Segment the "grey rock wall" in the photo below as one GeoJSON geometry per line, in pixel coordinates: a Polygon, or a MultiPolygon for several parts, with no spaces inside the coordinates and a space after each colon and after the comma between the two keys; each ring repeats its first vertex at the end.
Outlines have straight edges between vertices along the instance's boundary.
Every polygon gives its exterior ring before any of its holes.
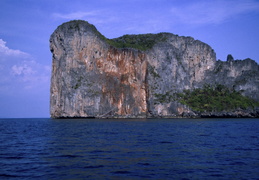
{"type": "Polygon", "coordinates": [[[60,117],[146,117],[146,92],[145,88],[146,70],[146,56],[143,52],[133,49],[117,49],[108,45],[93,26],[83,21],[74,21],[60,25],[51,36],[50,41],[50,49],[53,54],[53,58],[51,84],[51,92],[50,105],[51,117],[57,118],[60,117]]]}
{"type": "Polygon", "coordinates": [[[241,60],[233,60],[233,59],[226,61],[218,61],[216,62],[214,70],[209,73],[208,74],[206,80],[208,83],[211,82],[224,85],[230,88],[231,89],[242,92],[243,95],[251,98],[257,101],[259,101],[259,66],[255,61],[248,58],[249,59],[241,60]]]}
{"type": "Polygon", "coordinates": [[[150,116],[171,117],[178,116],[184,112],[190,112],[185,107],[173,100],[174,93],[181,92],[185,89],[191,89],[201,87],[205,78],[206,72],[213,70],[216,62],[216,54],[210,46],[206,44],[189,37],[182,37],[171,34],[167,34],[167,41],[155,44],[151,50],[147,51],[148,61],[148,93],[148,103],[150,116]],[[160,100],[162,96],[166,96],[164,101],[160,100]]]}
{"type": "MultiPolygon", "coordinates": [[[[156,40],[156,35],[150,35],[148,36],[155,39],[153,46],[145,51],[131,48],[117,48],[111,45],[107,39],[97,31],[94,26],[85,21],[72,21],[60,25],[53,33],[50,38],[50,49],[53,55],[52,60],[51,92],[50,103],[51,118],[71,117],[125,118],[166,117],[173,117],[184,116],[191,117],[196,115],[189,108],[177,102],[174,96],[176,92],[181,92],[185,89],[192,89],[201,87],[205,84],[213,84],[217,83],[229,86],[237,90],[242,90],[243,94],[259,100],[258,89],[258,64],[254,61],[249,59],[242,61],[234,61],[230,56],[226,62],[220,61],[216,61],[216,55],[213,49],[208,45],[202,42],[189,37],[183,37],[168,33],[163,33],[159,34],[160,40],[156,40]]],[[[116,39],[122,41],[123,38],[116,39]]]]}

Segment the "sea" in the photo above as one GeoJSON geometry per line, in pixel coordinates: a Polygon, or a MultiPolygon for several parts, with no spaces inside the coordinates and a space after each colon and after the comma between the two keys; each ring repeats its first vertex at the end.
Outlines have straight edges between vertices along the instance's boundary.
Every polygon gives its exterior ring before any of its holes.
{"type": "Polygon", "coordinates": [[[136,119],[52,119],[48,118],[12,119],[2,119],[0,121],[0,179],[180,179],[184,180],[193,179],[259,179],[259,119],[136,119]]]}

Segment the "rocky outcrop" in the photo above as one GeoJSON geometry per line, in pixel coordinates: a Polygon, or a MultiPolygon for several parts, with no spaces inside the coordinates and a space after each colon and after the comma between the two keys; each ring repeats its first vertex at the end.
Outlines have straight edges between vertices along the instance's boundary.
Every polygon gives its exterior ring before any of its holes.
{"type": "Polygon", "coordinates": [[[216,58],[215,52],[206,44],[189,37],[181,37],[167,33],[167,40],[154,45],[153,48],[146,52],[148,57],[148,76],[147,80],[148,88],[148,107],[150,116],[161,117],[171,117],[178,116],[184,112],[189,112],[188,108],[182,105],[173,99],[175,93],[183,91],[185,89],[192,89],[198,87],[199,83],[205,79],[206,72],[214,69],[216,58]]]}
{"type": "Polygon", "coordinates": [[[227,111],[219,112],[212,112],[202,113],[198,115],[196,115],[196,117],[209,118],[254,118],[259,117],[259,108],[257,108],[251,109],[253,108],[247,109],[242,109],[238,108],[238,109],[228,112],[227,111]]]}
{"type": "Polygon", "coordinates": [[[197,116],[188,107],[179,103],[174,97],[177,92],[181,92],[185,89],[192,89],[200,87],[207,83],[216,83],[225,84],[239,90],[243,90],[243,94],[259,100],[258,91],[258,65],[253,61],[249,59],[242,61],[235,61],[231,58],[226,62],[216,61],[216,55],[214,51],[209,45],[189,37],[183,37],[168,33],[164,33],[143,35],[134,35],[134,41],[129,41],[125,38],[131,38],[131,36],[117,38],[111,40],[106,38],[98,32],[94,26],[85,21],[72,21],[63,24],[56,29],[50,38],[50,48],[53,55],[52,60],[51,94],[50,101],[50,112],[52,118],[73,117],[126,118],[197,116]],[[122,43],[123,47],[119,47],[122,43]]]}
{"type": "Polygon", "coordinates": [[[82,21],[76,21],[61,25],[52,35],[50,40],[51,44],[50,47],[53,54],[53,58],[51,86],[51,117],[111,117],[146,117],[147,106],[146,105],[146,85],[145,81],[146,77],[146,67],[147,65],[146,56],[143,52],[133,49],[118,49],[108,45],[97,32],[94,26],[82,21]]]}
{"type": "Polygon", "coordinates": [[[241,91],[244,96],[247,96],[259,102],[259,66],[255,61],[248,58],[249,59],[241,60],[233,60],[233,57],[230,54],[227,59],[227,61],[220,61],[220,60],[216,62],[214,70],[206,74],[206,79],[204,82],[210,83],[211,82],[215,84],[221,84],[231,89],[233,89],[237,91],[241,91]],[[231,56],[232,58],[228,58],[231,56]]]}

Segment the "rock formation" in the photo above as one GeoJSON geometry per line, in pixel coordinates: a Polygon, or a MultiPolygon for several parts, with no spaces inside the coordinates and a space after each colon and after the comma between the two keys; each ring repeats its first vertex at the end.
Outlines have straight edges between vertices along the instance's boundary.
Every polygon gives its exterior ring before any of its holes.
{"type": "Polygon", "coordinates": [[[113,39],[108,39],[98,32],[94,26],[85,21],[70,21],[59,26],[50,37],[50,48],[53,55],[51,85],[50,109],[52,118],[73,117],[123,118],[169,117],[176,117],[194,114],[191,110],[174,99],[174,94],[185,89],[191,89],[201,87],[205,84],[211,84],[216,83],[223,84],[238,90],[243,90],[243,94],[259,101],[258,89],[259,65],[254,61],[249,59],[241,61],[235,61],[231,55],[226,62],[216,61],[216,55],[213,49],[208,45],[202,42],[189,37],[183,37],[168,33],[151,34],[141,35],[128,35],[113,39]],[[161,101],[161,97],[164,97],[164,101],[161,101]],[[127,40],[129,37],[131,41],[127,40]]]}

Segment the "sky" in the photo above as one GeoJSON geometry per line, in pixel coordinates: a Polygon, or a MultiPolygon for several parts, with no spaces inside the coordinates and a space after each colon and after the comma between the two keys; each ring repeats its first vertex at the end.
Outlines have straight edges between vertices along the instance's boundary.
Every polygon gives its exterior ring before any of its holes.
{"type": "Polygon", "coordinates": [[[259,0],[122,0],[18,0],[0,0],[0,114],[0,118],[21,118],[50,117],[49,110],[49,99],[52,56],[49,47],[49,40],[50,36],[57,27],[63,23],[72,20],[78,19],[85,20],[94,25],[102,34],[108,38],[113,38],[121,36],[125,34],[135,34],[168,32],[182,36],[191,36],[210,45],[216,51],[217,59],[226,60],[227,54],[231,54],[236,59],[241,59],[250,58],[259,63],[259,0]]]}

